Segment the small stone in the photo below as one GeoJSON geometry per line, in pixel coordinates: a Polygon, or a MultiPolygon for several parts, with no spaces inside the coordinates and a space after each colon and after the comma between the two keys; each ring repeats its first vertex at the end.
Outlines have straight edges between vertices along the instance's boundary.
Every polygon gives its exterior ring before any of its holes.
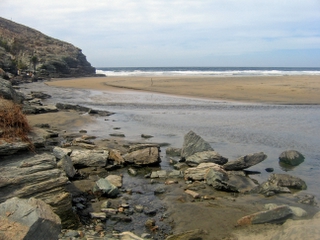
{"type": "Polygon", "coordinates": [[[144,208],[142,205],[137,205],[135,206],[134,207],[135,211],[139,213],[143,212],[144,208]]]}
{"type": "Polygon", "coordinates": [[[200,194],[194,191],[190,190],[185,190],[185,194],[186,193],[190,195],[195,199],[196,199],[200,198],[200,194]]]}
{"type": "Polygon", "coordinates": [[[141,137],[144,138],[149,139],[147,138],[152,138],[153,136],[152,135],[142,134],[141,133],[141,137]]]}
{"type": "Polygon", "coordinates": [[[273,172],[274,170],[274,168],[266,168],[265,171],[268,172],[273,172]]]}
{"type": "Polygon", "coordinates": [[[149,219],[145,222],[145,226],[150,229],[155,226],[155,222],[156,223],[154,219],[149,219]]]}
{"type": "Polygon", "coordinates": [[[129,174],[133,176],[136,176],[137,175],[137,171],[135,169],[131,168],[129,168],[128,171],[129,174]]]}
{"type": "Polygon", "coordinates": [[[91,212],[90,214],[91,218],[95,218],[105,220],[106,218],[106,213],[102,212],[91,212]]]}

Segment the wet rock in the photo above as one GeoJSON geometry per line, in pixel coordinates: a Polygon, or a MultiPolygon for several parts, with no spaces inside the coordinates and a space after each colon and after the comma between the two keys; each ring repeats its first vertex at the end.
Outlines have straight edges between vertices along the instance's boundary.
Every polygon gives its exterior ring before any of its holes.
{"type": "MultiPolygon", "coordinates": [[[[228,182],[228,184],[234,187],[240,192],[242,193],[246,193],[251,192],[255,187],[256,189],[257,185],[250,177],[243,175],[239,175],[232,172],[228,172],[228,176],[229,178],[227,182],[228,182]]],[[[238,172],[239,171],[235,172],[238,173],[238,172]]]]}
{"type": "Polygon", "coordinates": [[[182,171],[190,167],[185,163],[178,163],[173,166],[174,168],[174,169],[178,170],[182,170],[182,171]]]}
{"type": "Polygon", "coordinates": [[[296,166],[304,162],[305,157],[299,152],[294,150],[287,150],[289,151],[285,151],[280,154],[279,159],[280,163],[282,163],[287,164],[292,166],[296,166]]]}
{"type": "Polygon", "coordinates": [[[157,209],[151,208],[144,208],[144,214],[148,216],[155,216],[157,213],[157,209]]]}
{"type": "Polygon", "coordinates": [[[144,211],[144,207],[141,205],[135,205],[134,208],[135,211],[139,213],[142,213],[144,211]]]}
{"type": "Polygon", "coordinates": [[[16,141],[14,142],[7,142],[3,140],[0,143],[0,156],[5,156],[12,155],[18,152],[25,151],[29,149],[29,143],[16,141]]]}
{"type": "Polygon", "coordinates": [[[157,195],[162,194],[166,192],[166,188],[165,188],[161,186],[159,187],[158,187],[154,190],[154,194],[157,195]]]}
{"type": "Polygon", "coordinates": [[[71,159],[70,156],[66,155],[61,158],[61,159],[58,163],[58,167],[61,167],[64,171],[66,173],[67,177],[72,178],[75,176],[76,172],[76,171],[74,167],[71,159]]]}
{"type": "Polygon", "coordinates": [[[315,200],[315,196],[308,194],[301,196],[297,196],[299,204],[300,203],[305,204],[313,206],[316,206],[317,204],[317,202],[315,200]]]}
{"type": "Polygon", "coordinates": [[[124,155],[123,157],[127,163],[139,165],[148,165],[157,164],[161,162],[159,151],[159,148],[157,147],[150,147],[142,149],[134,151],[133,151],[124,155]]]}
{"type": "Polygon", "coordinates": [[[168,173],[168,177],[171,178],[182,178],[184,175],[182,171],[177,170],[173,170],[169,172],[168,173]]]}
{"type": "Polygon", "coordinates": [[[122,176],[114,175],[110,175],[105,178],[110,182],[110,183],[119,188],[123,187],[122,186],[122,176]]]}
{"type": "Polygon", "coordinates": [[[108,197],[113,198],[117,197],[120,192],[118,188],[112,184],[106,179],[100,178],[97,182],[96,180],[96,185],[93,190],[93,192],[101,192],[108,197]]]}
{"type": "Polygon", "coordinates": [[[238,192],[238,189],[230,183],[229,184],[229,179],[227,175],[224,171],[221,170],[219,171],[215,169],[209,169],[205,175],[205,179],[207,183],[207,184],[211,186],[217,190],[231,192],[238,192]]]}
{"type": "Polygon", "coordinates": [[[174,158],[174,156],[178,157],[181,156],[181,148],[177,148],[169,147],[166,149],[166,155],[173,156],[174,158]]]}
{"type": "Polygon", "coordinates": [[[61,221],[59,217],[52,211],[51,207],[41,200],[33,198],[27,199],[20,199],[15,197],[8,200],[0,205],[0,239],[22,239],[26,240],[41,239],[56,240],[61,230],[61,221]]]}
{"type": "Polygon", "coordinates": [[[107,218],[106,213],[104,212],[91,212],[90,214],[91,218],[99,219],[104,220],[107,218]]]}
{"type": "Polygon", "coordinates": [[[213,151],[213,149],[209,143],[204,140],[198,135],[192,131],[189,131],[184,137],[184,141],[183,146],[181,152],[181,156],[182,158],[186,158],[198,152],[209,151],[213,151]]]}
{"type": "Polygon", "coordinates": [[[166,178],[167,176],[167,171],[165,170],[161,170],[157,171],[153,171],[151,174],[150,178],[166,178]]]}
{"type": "Polygon", "coordinates": [[[125,137],[125,134],[121,133],[112,133],[108,135],[111,135],[109,136],[116,137],[125,137]]]}
{"type": "Polygon", "coordinates": [[[271,184],[282,187],[286,187],[296,189],[303,190],[307,189],[307,186],[305,182],[301,179],[297,177],[289,175],[290,174],[271,174],[268,180],[271,184]]]}
{"type": "Polygon", "coordinates": [[[133,176],[136,176],[138,174],[136,170],[132,168],[129,168],[128,171],[129,174],[133,176]]]}
{"type": "Polygon", "coordinates": [[[228,159],[223,157],[218,153],[214,151],[204,151],[202,152],[198,152],[190,156],[186,157],[186,164],[192,167],[194,167],[200,164],[201,163],[205,163],[210,162],[222,165],[228,162],[228,159]]]}
{"type": "Polygon", "coordinates": [[[230,161],[223,166],[225,170],[229,171],[234,170],[242,170],[248,168],[257,164],[261,162],[267,158],[267,155],[262,152],[258,153],[256,153],[243,156],[234,161],[230,161]]]}
{"type": "Polygon", "coordinates": [[[274,168],[266,168],[265,171],[270,173],[271,172],[275,171],[274,170],[274,168]]]}
{"type": "Polygon", "coordinates": [[[278,193],[291,193],[290,189],[286,187],[284,187],[278,186],[273,184],[268,181],[267,181],[265,182],[264,182],[252,190],[251,192],[255,193],[259,193],[264,195],[267,197],[272,196],[278,193]]]}
{"type": "Polygon", "coordinates": [[[106,111],[95,110],[90,108],[78,105],[67,104],[61,103],[57,103],[56,106],[58,109],[63,110],[73,110],[82,112],[86,112],[90,114],[97,114],[101,116],[109,116],[113,114],[115,114],[114,113],[106,111]]]}
{"type": "Polygon", "coordinates": [[[252,224],[274,223],[282,223],[286,220],[291,217],[293,213],[292,213],[291,209],[287,206],[280,206],[270,210],[258,212],[247,216],[243,217],[236,222],[240,226],[252,224]]]}
{"type": "Polygon", "coordinates": [[[206,174],[211,168],[218,171],[222,171],[223,173],[224,169],[220,165],[213,163],[202,163],[197,166],[197,167],[185,169],[184,176],[185,180],[190,180],[197,181],[204,180],[206,174]]]}
{"type": "Polygon", "coordinates": [[[76,168],[91,167],[105,167],[107,163],[107,160],[109,156],[109,152],[105,150],[73,150],[70,156],[73,163],[76,168]]]}
{"type": "Polygon", "coordinates": [[[153,219],[147,219],[145,223],[145,227],[149,228],[150,229],[155,226],[156,221],[153,219]]]}
{"type": "Polygon", "coordinates": [[[51,95],[41,92],[35,91],[31,91],[30,96],[31,94],[32,98],[46,99],[51,98],[51,95]]]}
{"type": "Polygon", "coordinates": [[[143,138],[150,139],[148,138],[153,138],[155,136],[145,134],[141,134],[141,137],[143,138]]]}
{"type": "MultiPolygon", "coordinates": [[[[294,217],[297,218],[302,218],[307,216],[308,215],[306,211],[303,209],[299,207],[288,206],[291,210],[292,212],[294,217]]],[[[270,203],[272,204],[265,204],[265,209],[270,210],[277,208],[280,205],[274,204],[270,203]]]]}

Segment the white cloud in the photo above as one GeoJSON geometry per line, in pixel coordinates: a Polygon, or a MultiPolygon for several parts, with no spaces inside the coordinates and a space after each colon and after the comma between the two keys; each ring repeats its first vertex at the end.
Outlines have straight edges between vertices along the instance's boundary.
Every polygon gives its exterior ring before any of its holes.
{"type": "Polygon", "coordinates": [[[128,58],[135,58],[142,63],[155,62],[168,58],[184,62],[186,57],[195,59],[204,58],[211,55],[222,56],[236,55],[257,52],[277,51],[283,49],[319,49],[320,25],[320,2],[316,0],[271,0],[267,1],[245,0],[183,0],[138,0],[134,1],[124,0],[113,1],[109,0],[62,0],[50,1],[30,0],[26,2],[21,0],[7,1],[2,0],[0,4],[2,11],[2,16],[37,29],[49,35],[72,43],[81,48],[91,62],[99,66],[111,64],[115,62],[128,62],[128,58]]]}

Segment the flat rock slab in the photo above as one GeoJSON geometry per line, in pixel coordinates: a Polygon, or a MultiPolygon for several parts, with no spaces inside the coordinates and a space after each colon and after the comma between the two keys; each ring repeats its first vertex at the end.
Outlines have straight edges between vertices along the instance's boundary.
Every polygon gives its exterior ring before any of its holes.
{"type": "Polygon", "coordinates": [[[15,197],[8,200],[0,205],[0,239],[32,240],[36,239],[43,240],[45,239],[50,240],[57,240],[61,230],[61,222],[59,217],[52,211],[51,207],[42,201],[38,199],[33,198],[27,199],[20,199],[15,197]]]}
{"type": "Polygon", "coordinates": [[[241,170],[246,169],[259,163],[263,161],[267,158],[267,155],[262,152],[258,153],[256,153],[243,156],[234,161],[230,161],[227,163],[223,165],[224,169],[228,171],[233,170],[238,171],[236,170],[241,170]]]}

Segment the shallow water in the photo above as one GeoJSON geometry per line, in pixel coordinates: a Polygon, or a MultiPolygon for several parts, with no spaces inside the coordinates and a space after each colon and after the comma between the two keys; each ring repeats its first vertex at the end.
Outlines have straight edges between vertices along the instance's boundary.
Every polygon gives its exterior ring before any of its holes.
{"type": "MultiPolygon", "coordinates": [[[[49,87],[42,83],[34,83],[21,86],[34,91],[42,91],[54,96],[46,102],[62,102],[82,105],[103,110],[111,111],[117,113],[107,118],[103,117],[97,119],[97,123],[89,127],[88,134],[93,134],[103,138],[108,138],[110,133],[119,132],[124,133],[127,140],[138,140],[150,142],[168,142],[174,147],[182,147],[183,137],[188,131],[192,130],[208,141],[217,152],[231,160],[243,155],[261,151],[267,154],[268,158],[263,162],[249,169],[253,171],[258,171],[262,173],[253,176],[260,181],[266,180],[269,174],[264,170],[267,166],[274,168],[274,173],[284,173],[288,170],[290,174],[300,177],[307,182],[308,188],[306,192],[320,197],[319,189],[320,157],[319,147],[320,137],[320,106],[312,105],[281,105],[255,104],[220,101],[181,97],[152,93],[126,91],[120,92],[107,92],[49,87]],[[286,169],[278,165],[278,158],[282,151],[290,149],[298,150],[306,157],[305,162],[299,166],[292,169],[286,169]],[[140,138],[141,133],[155,136],[148,140],[140,138]]],[[[164,151],[162,151],[162,168],[169,168],[164,151]]]]}

